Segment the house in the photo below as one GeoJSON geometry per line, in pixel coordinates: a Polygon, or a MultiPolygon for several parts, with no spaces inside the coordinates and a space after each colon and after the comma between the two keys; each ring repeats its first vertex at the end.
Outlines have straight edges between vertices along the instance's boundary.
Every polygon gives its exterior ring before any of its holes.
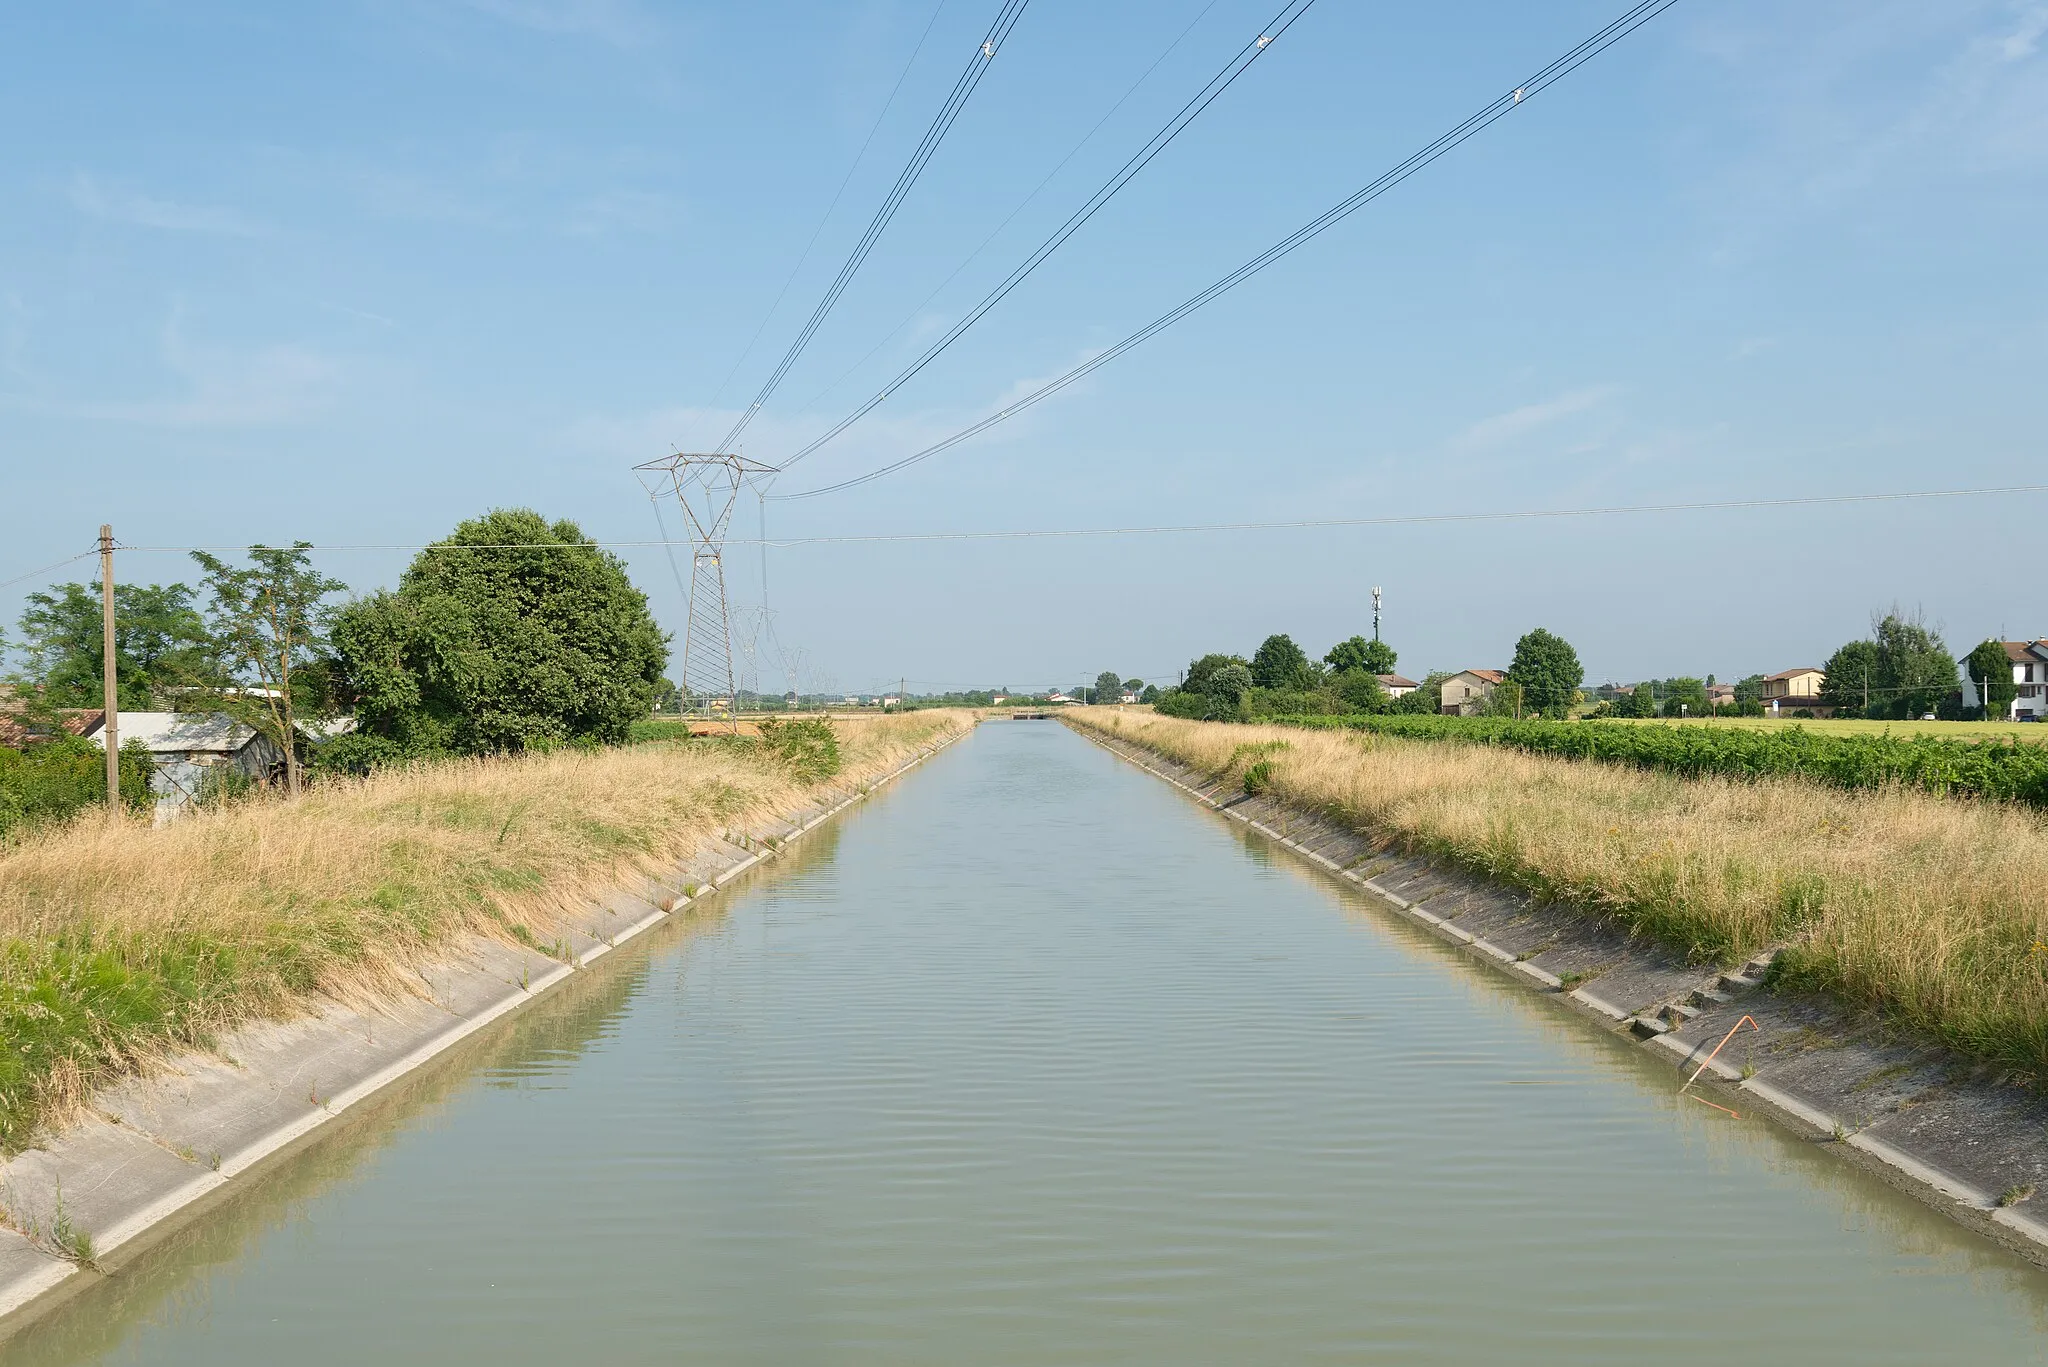
{"type": "Polygon", "coordinates": [[[1733,684],[1714,683],[1706,686],[1705,693],[1709,707],[1718,707],[1735,703],[1735,692],[1733,684]]]}
{"type": "MultiPolygon", "coordinates": [[[[222,713],[134,712],[120,712],[117,723],[121,744],[140,742],[149,750],[153,767],[151,785],[159,821],[202,796],[208,787],[227,782],[264,783],[281,771],[285,758],[277,744],[251,727],[222,713]]],[[[93,736],[103,744],[103,736],[96,727],[93,736]]]]}
{"type": "Polygon", "coordinates": [[[24,712],[11,709],[5,705],[7,699],[0,699],[0,747],[20,749],[30,744],[54,738],[59,730],[68,735],[90,737],[96,734],[103,724],[104,714],[101,709],[57,709],[51,718],[54,725],[33,720],[24,712]]]}
{"type": "Polygon", "coordinates": [[[1826,677],[1824,671],[1811,667],[1797,667],[1763,677],[1760,686],[1760,700],[1771,715],[1777,715],[1781,712],[1795,712],[1816,718],[1833,716],[1833,707],[1819,700],[1826,677]]]}
{"type": "MultiPolygon", "coordinates": [[[[2008,720],[2048,720],[2048,640],[2031,641],[2001,643],[2011,666],[2015,696],[2010,705],[2008,720]]],[[[1966,676],[1962,683],[1962,699],[1965,707],[1983,706],[1975,680],[1966,676]]]]}
{"type": "Polygon", "coordinates": [[[1119,703],[1127,705],[1138,703],[1139,696],[1136,692],[1129,690],[1123,690],[1119,696],[1119,703]]]}
{"type": "Polygon", "coordinates": [[[1009,701],[1009,695],[1002,693],[993,694],[991,700],[992,705],[1001,705],[1009,701]]]}
{"type": "Polygon", "coordinates": [[[1413,691],[1420,686],[1417,682],[1397,674],[1387,673],[1376,676],[1383,689],[1390,698],[1397,698],[1413,691]]]}
{"type": "Polygon", "coordinates": [[[1046,702],[1053,704],[1072,704],[1075,699],[1061,691],[1056,690],[1047,696],[1046,702]]]}
{"type": "Polygon", "coordinates": [[[901,698],[894,695],[883,696],[880,700],[880,705],[887,707],[901,706],[901,698]]]}
{"type": "Polygon", "coordinates": [[[1504,671],[1488,669],[1467,669],[1443,680],[1440,711],[1446,715],[1477,715],[1487,699],[1505,679],[1504,671]]]}

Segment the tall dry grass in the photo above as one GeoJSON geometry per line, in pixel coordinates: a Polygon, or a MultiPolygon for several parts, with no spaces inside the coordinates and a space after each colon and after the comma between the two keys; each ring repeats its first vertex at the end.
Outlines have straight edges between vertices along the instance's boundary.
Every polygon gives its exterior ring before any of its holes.
{"type": "Polygon", "coordinates": [[[1270,726],[1247,726],[1079,711],[1072,721],[1131,740],[1208,773],[1235,777],[1258,761],[1275,796],[1336,817],[1380,841],[1448,859],[1504,883],[1595,912],[1702,960],[1737,961],[1769,945],[1787,944],[1780,981],[1884,1009],[1974,1054],[2038,1073],[2048,1069],[2048,824],[2037,811],[1896,789],[1845,791],[1787,779],[1686,778],[1507,750],[1270,726]]]}
{"type": "MultiPolygon", "coordinates": [[[[39,1124],[81,1102],[98,1082],[175,1047],[198,1044],[251,1017],[292,1014],[317,994],[358,1001],[415,988],[418,968],[460,937],[479,933],[546,947],[571,925],[570,909],[634,876],[672,867],[719,833],[790,810],[816,789],[754,748],[701,741],[449,763],[319,785],[292,804],[261,798],[198,813],[163,827],[91,816],[0,851],[0,1149],[19,1147],[39,1124]]],[[[870,780],[970,720],[966,713],[909,712],[838,729],[844,765],[837,786],[870,780]]]]}

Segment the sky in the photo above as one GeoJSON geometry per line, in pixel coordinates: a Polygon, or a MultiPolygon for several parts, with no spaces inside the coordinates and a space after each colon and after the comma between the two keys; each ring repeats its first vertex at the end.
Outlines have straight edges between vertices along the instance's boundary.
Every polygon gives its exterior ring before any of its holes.
{"type": "MultiPolygon", "coordinates": [[[[618,543],[662,534],[633,465],[715,445],[797,335],[989,26],[1000,0],[715,5],[614,0],[341,0],[324,6],[121,2],[0,9],[0,582],[91,547],[103,521],[128,548],[312,541],[324,568],[365,592],[398,577],[411,546],[493,507],[530,507],[618,543]]],[[[737,533],[778,538],[1408,517],[1992,487],[2047,482],[2048,2],[1682,0],[1666,14],[1271,269],[1054,398],[939,456],[842,494],[742,504],[737,533]]],[[[779,656],[748,613],[767,687],[796,659],[806,688],[1075,685],[1103,670],[1167,681],[1192,657],[1287,632],[1313,653],[1369,627],[1373,584],[1404,673],[1506,664],[1520,633],[1543,625],[1575,643],[1591,682],[1815,665],[1895,602],[1937,624],[1958,653],[1985,636],[2048,637],[2038,560],[2048,496],[2009,495],[1616,516],[1057,539],[856,542],[727,551],[735,601],[766,606],[779,656]]],[[[1625,0],[1387,6],[1319,0],[1129,186],[964,338],[863,421],[773,483],[785,495],[865,472],[979,420],[1158,316],[1387,169],[1617,16],[1625,0]]],[[[775,466],[882,385],[1017,264],[1270,19],[1282,0],[1032,0],[879,243],[743,439],[746,456],[775,466]]],[[[667,629],[681,633],[685,606],[659,547],[619,551],[667,629]]],[[[180,552],[123,550],[122,580],[194,579],[180,552]]],[[[86,560],[0,590],[0,626],[36,588],[94,572],[86,560]]]]}

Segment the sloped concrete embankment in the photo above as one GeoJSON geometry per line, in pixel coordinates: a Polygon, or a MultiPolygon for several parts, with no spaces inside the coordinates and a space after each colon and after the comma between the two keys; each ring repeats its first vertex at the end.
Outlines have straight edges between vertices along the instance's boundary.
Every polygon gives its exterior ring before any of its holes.
{"type": "Polygon", "coordinates": [[[586,927],[567,936],[559,956],[479,938],[422,975],[421,994],[364,1011],[335,1005],[299,1020],[252,1025],[223,1040],[217,1056],[191,1056],[166,1075],[126,1081],[99,1094],[86,1121],[0,1166],[0,1333],[145,1243],[145,1236],[479,1030],[530,1003],[625,942],[690,908],[811,830],[972,731],[970,726],[942,738],[873,781],[820,789],[808,804],[761,828],[726,832],[670,873],[591,905],[586,927]]]}
{"type": "Polygon", "coordinates": [[[1373,895],[1385,906],[1537,990],[1560,995],[1589,1017],[1672,1062],[1729,1108],[1760,1110],[2037,1263],[2048,1266],[2048,1210],[2038,1218],[2027,1209],[2037,1187],[2048,1194],[2048,1101],[1970,1060],[1828,1001],[1761,990],[1772,955],[1761,956],[1734,973],[1701,967],[1566,905],[1545,904],[1443,863],[1393,850],[1339,821],[1243,791],[1235,777],[1218,780],[1127,740],[1077,725],[1078,733],[1373,895]]]}

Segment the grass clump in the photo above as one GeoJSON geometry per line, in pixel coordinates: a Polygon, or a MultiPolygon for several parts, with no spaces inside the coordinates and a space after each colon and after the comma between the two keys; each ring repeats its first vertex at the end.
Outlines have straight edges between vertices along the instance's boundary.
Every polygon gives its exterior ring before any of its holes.
{"type": "Polygon", "coordinates": [[[565,952],[581,904],[634,876],[672,869],[722,831],[769,817],[802,800],[828,764],[870,779],[966,723],[963,714],[933,710],[865,722],[842,737],[808,732],[773,746],[641,746],[454,761],[322,782],[296,802],[248,801],[196,812],[164,827],[94,817],[29,833],[0,851],[0,1152],[23,1148],[43,1126],[83,1104],[97,1085],[255,1018],[296,1014],[322,997],[360,1004],[417,990],[417,969],[462,936],[481,935],[565,952]]]}
{"type": "MultiPolygon", "coordinates": [[[[1193,722],[1155,716],[1121,735],[1202,772],[1216,773],[1264,742],[1290,740],[1291,748],[1262,753],[1270,792],[1349,824],[1388,846],[1430,854],[1536,896],[1578,906],[1703,961],[1735,964],[1771,946],[1787,944],[1768,980],[1779,989],[1821,991],[1856,1006],[1873,1006],[1964,1051],[2038,1076],[2048,1073],[2048,904],[2048,819],[2019,802],[1960,800],[1906,786],[1844,787],[1787,776],[1695,776],[1490,746],[1335,730],[1193,722]]],[[[1085,711],[1070,721],[1102,729],[1085,711]]]]}

